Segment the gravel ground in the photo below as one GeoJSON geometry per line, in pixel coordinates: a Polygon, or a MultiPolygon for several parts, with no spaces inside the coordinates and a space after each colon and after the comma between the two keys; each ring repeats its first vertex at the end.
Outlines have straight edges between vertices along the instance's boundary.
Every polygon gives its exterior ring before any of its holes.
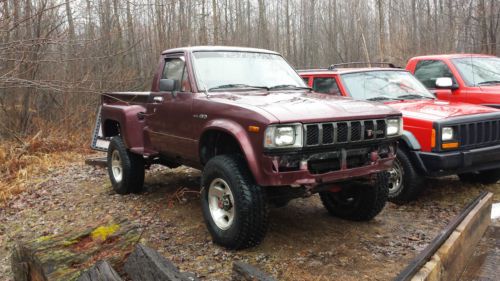
{"type": "Polygon", "coordinates": [[[115,218],[127,218],[143,228],[142,242],[156,249],[185,271],[194,272],[204,280],[229,280],[232,261],[241,260],[255,265],[281,280],[387,280],[392,278],[433,239],[436,234],[470,201],[484,189],[495,193],[494,202],[500,202],[500,184],[487,186],[463,184],[455,177],[450,177],[428,181],[428,187],[419,200],[403,207],[389,203],[378,217],[369,222],[355,223],[330,217],[317,197],[292,201],[287,207],[271,210],[269,231],[263,243],[255,248],[238,252],[226,250],[212,243],[202,218],[198,195],[199,171],[183,167],[172,169],[155,167],[147,173],[145,187],[146,191],[141,194],[121,196],[113,193],[105,170],[88,166],[81,163],[75,163],[63,169],[52,170],[45,175],[46,181],[36,189],[22,194],[0,208],[0,280],[10,280],[9,254],[15,240],[29,240],[42,236],[63,233],[76,229],[107,224],[115,218]]]}

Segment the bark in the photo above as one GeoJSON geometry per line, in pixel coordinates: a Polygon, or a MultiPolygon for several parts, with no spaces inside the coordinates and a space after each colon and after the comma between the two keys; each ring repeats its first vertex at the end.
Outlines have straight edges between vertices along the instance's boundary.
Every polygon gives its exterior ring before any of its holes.
{"type": "Polygon", "coordinates": [[[232,281],[275,281],[275,279],[252,265],[237,261],[233,263],[232,274],[232,281]]]}

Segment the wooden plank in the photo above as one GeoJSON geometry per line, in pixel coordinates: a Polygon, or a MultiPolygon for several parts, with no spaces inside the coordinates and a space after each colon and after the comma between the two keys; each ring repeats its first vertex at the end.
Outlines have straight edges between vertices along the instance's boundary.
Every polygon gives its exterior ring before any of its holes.
{"type": "Polygon", "coordinates": [[[128,258],[124,266],[125,271],[132,280],[137,281],[189,281],[198,280],[196,277],[186,274],[180,272],[178,268],[164,257],[154,250],[142,244],[138,244],[128,258]]]}
{"type": "Polygon", "coordinates": [[[95,158],[89,158],[85,159],[85,164],[87,165],[99,167],[107,167],[107,158],[105,157],[97,157],[95,158]]]}
{"type": "Polygon", "coordinates": [[[118,274],[111,266],[107,261],[99,261],[88,270],[83,273],[76,281],[122,281],[121,277],[118,274]]]}
{"type": "Polygon", "coordinates": [[[249,264],[237,261],[233,263],[232,276],[232,281],[275,281],[277,280],[268,275],[257,268],[249,264]]]}

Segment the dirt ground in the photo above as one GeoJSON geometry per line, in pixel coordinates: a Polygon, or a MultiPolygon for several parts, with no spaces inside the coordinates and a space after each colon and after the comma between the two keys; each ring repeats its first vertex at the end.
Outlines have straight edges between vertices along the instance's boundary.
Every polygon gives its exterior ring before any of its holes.
{"type": "Polygon", "coordinates": [[[316,195],[311,198],[292,201],[287,207],[271,210],[269,231],[263,243],[255,248],[238,252],[226,250],[213,244],[203,222],[197,189],[199,185],[199,171],[183,167],[172,170],[165,168],[155,167],[147,173],[144,194],[121,196],[113,193],[105,170],[88,166],[81,163],[75,163],[63,169],[51,170],[45,177],[44,182],[35,189],[22,194],[0,207],[0,280],[11,280],[9,255],[13,244],[16,240],[28,240],[43,236],[63,233],[76,229],[107,224],[117,218],[125,218],[142,226],[143,232],[141,242],[156,249],[183,270],[193,272],[204,280],[229,280],[232,261],[239,260],[253,264],[281,280],[389,280],[396,276],[412,258],[416,256],[451,219],[469,202],[484,189],[495,193],[494,202],[500,202],[500,184],[486,186],[463,184],[455,176],[429,181],[426,191],[416,202],[403,206],[399,206],[389,203],[378,217],[369,222],[354,223],[329,216],[316,195]]]}

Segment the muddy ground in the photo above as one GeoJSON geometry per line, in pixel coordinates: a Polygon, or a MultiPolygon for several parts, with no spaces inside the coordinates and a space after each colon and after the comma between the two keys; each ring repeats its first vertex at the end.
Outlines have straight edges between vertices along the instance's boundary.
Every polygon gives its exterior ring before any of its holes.
{"type": "Polygon", "coordinates": [[[354,223],[329,216],[317,196],[311,198],[292,201],[287,207],[271,210],[269,231],[263,243],[255,248],[238,252],[228,251],[212,243],[203,221],[197,192],[199,184],[199,171],[182,167],[173,170],[165,168],[155,167],[147,173],[144,194],[121,196],[113,193],[105,170],[88,166],[81,163],[75,163],[65,168],[51,171],[42,178],[43,183],[35,189],[22,194],[0,207],[0,280],[10,280],[9,254],[15,240],[30,240],[38,237],[63,233],[77,229],[108,224],[116,218],[131,220],[143,227],[142,242],[156,249],[185,271],[192,271],[204,280],[229,280],[232,261],[239,260],[254,264],[281,280],[388,280],[396,276],[400,270],[428,244],[433,238],[463,207],[483,190],[495,192],[494,202],[500,202],[500,184],[486,186],[463,184],[455,176],[429,181],[427,189],[419,200],[405,206],[399,206],[389,203],[378,217],[369,222],[354,223]]]}

